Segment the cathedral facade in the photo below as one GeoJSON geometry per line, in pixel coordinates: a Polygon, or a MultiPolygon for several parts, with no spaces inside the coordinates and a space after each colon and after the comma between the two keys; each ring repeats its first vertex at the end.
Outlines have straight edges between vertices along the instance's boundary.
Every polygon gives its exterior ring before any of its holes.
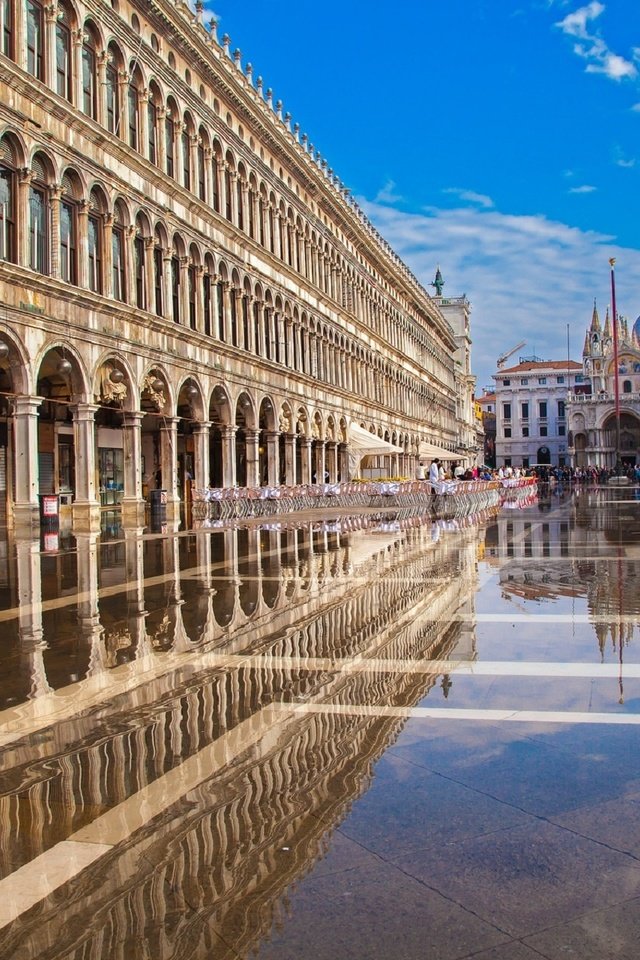
{"type": "Polygon", "coordinates": [[[614,468],[618,459],[625,468],[640,463],[640,317],[632,327],[626,319],[618,316],[616,332],[608,310],[602,325],[595,304],[591,323],[586,333],[583,351],[583,376],[581,384],[577,384],[568,399],[569,442],[573,465],[580,467],[614,468]],[[620,418],[618,439],[615,395],[617,377],[620,418]],[[617,334],[617,370],[615,361],[614,334],[617,334]]]}
{"type": "Polygon", "coordinates": [[[0,9],[0,277],[4,315],[0,316],[0,501],[9,522],[33,522],[41,495],[58,495],[78,526],[96,526],[102,508],[119,509],[125,521],[140,522],[151,490],[162,487],[169,512],[175,511],[189,484],[221,487],[348,480],[349,451],[359,442],[357,427],[371,434],[391,473],[411,476],[422,444],[461,460],[461,437],[468,446],[467,405],[460,404],[455,332],[439,306],[377,232],[339,179],[230,41],[202,22],[202,2],[103,0],[1,0],[0,9]]]}

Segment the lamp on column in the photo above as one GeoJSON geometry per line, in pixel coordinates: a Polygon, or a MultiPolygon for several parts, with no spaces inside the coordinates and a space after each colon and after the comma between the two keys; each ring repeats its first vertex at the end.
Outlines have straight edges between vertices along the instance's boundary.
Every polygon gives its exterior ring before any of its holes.
{"type": "Polygon", "coordinates": [[[113,368],[109,374],[109,378],[113,384],[117,384],[121,383],[125,380],[125,375],[122,371],[117,368],[113,368]]]}
{"type": "Polygon", "coordinates": [[[185,389],[185,394],[188,399],[191,400],[195,399],[198,395],[199,392],[197,387],[193,384],[189,384],[185,389]]]}
{"type": "Polygon", "coordinates": [[[7,343],[3,341],[0,341],[0,360],[3,360],[7,358],[9,354],[9,347],[7,343]]]}
{"type": "Polygon", "coordinates": [[[57,373],[63,376],[68,376],[72,370],[72,366],[71,362],[66,355],[63,348],[61,357],[56,366],[57,373]]]}

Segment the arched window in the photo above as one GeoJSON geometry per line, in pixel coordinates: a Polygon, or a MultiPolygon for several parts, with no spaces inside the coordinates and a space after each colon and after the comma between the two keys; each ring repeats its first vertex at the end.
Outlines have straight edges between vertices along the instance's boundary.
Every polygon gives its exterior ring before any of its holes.
{"type": "Polygon", "coordinates": [[[154,259],[154,289],[155,311],[158,316],[163,316],[163,311],[164,299],[163,294],[164,272],[164,262],[162,236],[157,228],[155,234],[154,259]]]}
{"type": "Polygon", "coordinates": [[[136,219],[136,230],[134,240],[134,256],[135,286],[136,306],[142,309],[147,309],[146,294],[146,274],[145,251],[145,238],[148,234],[145,222],[142,216],[139,213],[136,219]]]}
{"type": "Polygon", "coordinates": [[[231,169],[227,160],[224,167],[225,193],[225,199],[226,203],[225,210],[225,216],[228,221],[232,221],[232,189],[233,185],[232,182],[231,169]]]}
{"type": "Polygon", "coordinates": [[[39,0],[27,0],[26,6],[27,62],[27,71],[33,76],[40,80],[44,80],[44,13],[43,8],[39,0]]]}
{"type": "Polygon", "coordinates": [[[212,205],[214,210],[219,213],[220,211],[220,186],[221,154],[219,145],[214,145],[212,160],[212,190],[213,188],[212,205]]]}
{"type": "Polygon", "coordinates": [[[13,21],[12,0],[0,0],[0,51],[9,58],[14,59],[13,21]]]}
{"type": "Polygon", "coordinates": [[[60,275],[62,280],[75,285],[78,283],[78,226],[76,190],[70,174],[65,174],[62,183],[62,194],[60,210],[60,275]]]}
{"type": "Polygon", "coordinates": [[[168,100],[167,109],[165,119],[165,144],[166,166],[166,172],[168,176],[175,178],[175,118],[177,115],[177,108],[173,100],[168,100]]]}
{"type": "Polygon", "coordinates": [[[122,302],[126,302],[126,265],[125,242],[125,216],[121,202],[117,201],[115,205],[112,232],[112,294],[114,298],[122,302]]]}
{"type": "Polygon", "coordinates": [[[159,90],[153,82],[150,86],[149,100],[147,104],[148,130],[148,158],[151,163],[157,166],[159,161],[158,140],[158,110],[162,102],[159,90]]]}
{"type": "Polygon", "coordinates": [[[139,70],[136,69],[131,72],[131,78],[127,88],[128,108],[128,142],[130,147],[136,151],[141,152],[140,133],[140,117],[139,113],[140,97],[142,89],[142,78],[139,70]]]}
{"type": "Polygon", "coordinates": [[[240,230],[245,230],[244,216],[243,201],[244,183],[243,170],[239,169],[236,183],[237,199],[237,225],[240,230]]]}
{"type": "Polygon", "coordinates": [[[206,160],[205,151],[208,140],[206,132],[202,126],[198,132],[197,155],[198,196],[202,201],[206,201],[206,160]]]}
{"type": "Polygon", "coordinates": [[[103,283],[103,232],[105,207],[102,196],[98,189],[91,190],[87,225],[88,235],[87,239],[88,251],[88,286],[91,291],[102,294],[104,288],[103,283]]]}
{"type": "Polygon", "coordinates": [[[16,262],[17,256],[16,229],[17,188],[17,156],[8,138],[4,137],[0,142],[0,260],[16,262]]]}
{"type": "Polygon", "coordinates": [[[106,81],[106,92],[107,128],[112,134],[119,135],[120,131],[120,115],[121,117],[119,82],[119,71],[120,59],[118,51],[113,44],[110,44],[108,50],[105,83],[106,81]]]}
{"type": "Polygon", "coordinates": [[[191,137],[193,133],[193,126],[187,115],[185,115],[181,137],[182,169],[182,183],[186,190],[192,190],[191,148],[191,137]]]}
{"type": "Polygon", "coordinates": [[[71,35],[71,19],[67,4],[59,2],[56,20],[55,46],[56,66],[56,91],[59,96],[69,101],[72,100],[73,87],[72,66],[71,35]]]}
{"type": "Polygon", "coordinates": [[[212,297],[212,277],[215,271],[211,257],[207,256],[205,259],[205,269],[203,275],[203,309],[204,315],[203,319],[204,325],[204,332],[207,336],[211,336],[212,332],[212,308],[213,304],[212,297]]]}
{"type": "Polygon", "coordinates": [[[48,275],[50,267],[49,250],[50,220],[50,208],[48,198],[48,178],[44,162],[37,155],[33,161],[32,168],[33,178],[30,185],[29,204],[29,266],[37,272],[48,275]]]}
{"type": "Polygon", "coordinates": [[[171,282],[172,304],[172,316],[175,323],[180,323],[180,309],[181,287],[180,264],[180,253],[174,236],[171,259],[171,282]]]}
{"type": "Polygon", "coordinates": [[[198,257],[196,248],[192,248],[187,272],[189,325],[190,329],[195,330],[197,325],[197,263],[198,257]]]}
{"type": "Polygon", "coordinates": [[[82,52],[82,109],[85,114],[95,120],[98,118],[97,75],[97,42],[94,28],[89,24],[85,24],[84,30],[82,52]]]}

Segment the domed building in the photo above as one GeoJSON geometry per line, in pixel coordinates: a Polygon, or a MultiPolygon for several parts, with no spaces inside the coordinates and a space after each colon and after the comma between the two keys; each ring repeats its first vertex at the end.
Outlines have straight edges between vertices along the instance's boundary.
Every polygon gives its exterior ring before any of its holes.
{"type": "Polygon", "coordinates": [[[614,359],[614,328],[608,310],[602,327],[595,302],[591,322],[586,334],[583,352],[583,379],[568,397],[569,451],[574,465],[580,467],[591,466],[613,468],[619,456],[623,465],[630,466],[639,462],[640,450],[640,316],[630,328],[627,318],[617,317],[618,362],[616,371],[614,359]],[[620,431],[619,450],[616,435],[616,375],[618,379],[620,414],[620,431]]]}

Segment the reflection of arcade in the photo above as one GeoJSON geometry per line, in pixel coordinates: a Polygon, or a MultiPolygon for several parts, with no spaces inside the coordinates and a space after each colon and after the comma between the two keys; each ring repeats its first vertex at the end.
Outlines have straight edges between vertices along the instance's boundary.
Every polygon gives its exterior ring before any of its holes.
{"type": "MultiPolygon", "coordinates": [[[[335,826],[367,785],[372,764],[396,737],[404,721],[370,716],[307,714],[294,718],[284,703],[414,705],[440,678],[436,675],[367,668],[367,660],[470,658],[475,654],[462,624],[451,619],[475,575],[475,531],[433,541],[429,524],[394,535],[382,534],[379,548],[353,568],[352,541],[340,531],[314,528],[229,530],[156,542],[126,541],[127,617],[118,622],[149,682],[136,686],[131,662],[119,697],[114,701],[106,678],[98,725],[85,715],[61,720],[50,729],[46,743],[19,740],[9,752],[16,767],[0,801],[0,840],[12,865],[35,856],[90,821],[106,804],[117,805],[249,719],[258,729],[267,705],[283,701],[283,719],[249,756],[242,754],[192,792],[175,815],[146,826],[109,855],[110,864],[88,869],[61,908],[48,909],[16,933],[22,949],[34,956],[75,958],[125,957],[132,940],[145,936],[153,958],[173,957],[179,938],[189,937],[194,956],[209,956],[208,921],[242,952],[266,934],[278,911],[278,898],[323,853],[327,830],[335,826]],[[197,909],[204,925],[149,923],[172,909],[172,889],[178,887],[197,909]],[[253,655],[252,663],[237,669],[207,667],[202,641],[221,654],[253,655]],[[55,824],[37,812],[56,806],[55,824]],[[86,910],[94,919],[91,929],[77,919],[86,910]],[[268,633],[256,628],[268,618],[268,633]]],[[[83,620],[93,652],[100,644],[95,588],[82,600],[83,620]]],[[[9,927],[3,946],[10,951],[17,942],[9,927]]],[[[106,659],[114,656],[105,624],[106,659]]],[[[100,617],[114,600],[100,599],[100,617]]]]}

